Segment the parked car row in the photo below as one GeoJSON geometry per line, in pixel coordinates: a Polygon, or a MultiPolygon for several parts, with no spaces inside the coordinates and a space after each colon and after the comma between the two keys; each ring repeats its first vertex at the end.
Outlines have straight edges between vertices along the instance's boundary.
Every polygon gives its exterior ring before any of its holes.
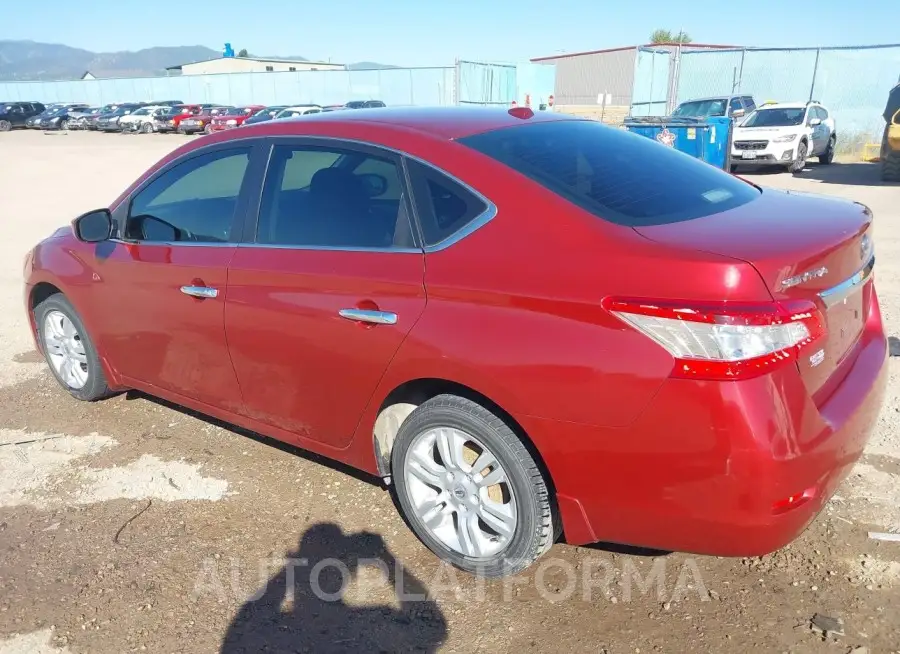
{"type": "Polygon", "coordinates": [[[271,120],[297,117],[330,111],[386,107],[381,100],[351,101],[341,105],[327,105],[307,104],[267,106],[258,104],[234,106],[211,103],[185,103],[179,100],[112,103],[95,108],[83,103],[57,103],[46,105],[35,102],[0,103],[0,132],[19,127],[46,130],[86,130],[108,132],[168,133],[173,132],[188,134],[213,132],[271,120]]]}

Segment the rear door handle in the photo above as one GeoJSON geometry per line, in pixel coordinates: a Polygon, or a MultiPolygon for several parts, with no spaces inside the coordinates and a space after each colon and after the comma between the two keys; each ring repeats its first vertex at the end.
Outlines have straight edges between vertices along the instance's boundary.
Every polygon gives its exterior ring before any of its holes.
{"type": "Polygon", "coordinates": [[[376,310],[368,310],[352,308],[339,310],[339,315],[346,319],[354,321],[382,325],[392,325],[396,324],[398,317],[395,313],[376,310]]]}
{"type": "Polygon", "coordinates": [[[191,286],[189,285],[180,287],[181,292],[190,296],[203,299],[209,299],[216,298],[218,294],[218,289],[202,286],[191,286]]]}

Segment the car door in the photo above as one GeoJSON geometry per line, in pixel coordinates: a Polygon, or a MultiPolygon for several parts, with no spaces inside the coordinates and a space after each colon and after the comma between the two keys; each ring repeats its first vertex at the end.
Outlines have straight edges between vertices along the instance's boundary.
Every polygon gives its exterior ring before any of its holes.
{"type": "Polygon", "coordinates": [[[24,105],[17,104],[12,106],[6,118],[13,127],[20,127],[25,125],[25,122],[28,117],[25,111],[24,105]]]}
{"type": "Polygon", "coordinates": [[[229,347],[250,417],[307,438],[341,449],[349,443],[361,416],[387,366],[425,307],[424,256],[412,231],[402,164],[396,153],[335,140],[283,139],[274,141],[258,210],[258,221],[231,261],[225,319],[229,347]]]}
{"type": "Polygon", "coordinates": [[[807,119],[807,124],[811,130],[811,138],[813,145],[810,155],[817,154],[823,152],[827,144],[828,135],[826,126],[821,122],[817,125],[809,125],[815,120],[821,121],[820,115],[818,111],[818,107],[812,106],[808,108],[807,119]]]}
{"type": "Polygon", "coordinates": [[[247,199],[254,182],[253,167],[256,151],[251,142],[218,144],[186,154],[160,169],[115,210],[118,235],[99,256],[96,282],[103,284],[94,312],[102,317],[98,320],[100,349],[129,385],[131,380],[170,391],[208,405],[239,412],[243,405],[238,383],[229,357],[224,328],[224,311],[227,288],[227,265],[233,256],[247,210],[247,199]]]}

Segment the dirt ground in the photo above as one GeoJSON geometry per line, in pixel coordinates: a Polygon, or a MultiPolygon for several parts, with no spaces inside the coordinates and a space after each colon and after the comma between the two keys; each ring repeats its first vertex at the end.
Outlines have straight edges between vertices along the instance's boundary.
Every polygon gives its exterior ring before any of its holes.
{"type": "MultiPolygon", "coordinates": [[[[890,359],[890,393],[866,456],[812,526],[793,545],[762,559],[726,559],[644,551],[614,546],[574,547],[558,543],[538,566],[512,580],[485,582],[440,565],[403,524],[389,492],[376,481],[312,456],[133,393],[95,404],[78,403],[57,387],[29,340],[21,294],[22,259],[28,248],[79,213],[106,204],[151,163],[184,140],[180,136],[13,133],[0,135],[0,600],[0,654],[157,652],[161,653],[397,651],[498,652],[900,652],[900,543],[870,539],[868,532],[900,531],[900,358],[890,359]]],[[[756,183],[852,198],[869,204],[876,216],[877,283],[889,334],[900,333],[900,187],[880,184],[875,164],[836,163],[828,167],[812,164],[801,176],[747,172],[756,183]]]]}

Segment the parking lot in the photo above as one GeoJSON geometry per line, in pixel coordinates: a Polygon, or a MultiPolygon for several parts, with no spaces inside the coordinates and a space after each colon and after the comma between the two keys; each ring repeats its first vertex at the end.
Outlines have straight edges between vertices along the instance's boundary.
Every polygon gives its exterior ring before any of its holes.
{"type": "MultiPolygon", "coordinates": [[[[93,404],[78,403],[57,385],[31,343],[22,298],[22,261],[27,249],[82,212],[106,205],[151,164],[189,138],[182,135],[14,132],[0,135],[0,531],[0,654],[146,651],[163,653],[336,651],[733,652],[900,652],[900,543],[869,538],[869,532],[900,532],[900,358],[891,358],[888,396],[867,454],[812,526],[793,545],[763,558],[731,559],[662,553],[608,545],[578,548],[558,543],[541,564],[508,581],[476,580],[439,563],[416,539],[395,510],[391,495],[379,482],[294,449],[134,393],[93,404]],[[340,598],[341,574],[350,580],[340,598]]],[[[900,187],[879,182],[878,165],[837,161],[828,167],[811,163],[803,173],[740,172],[757,184],[851,198],[866,204],[875,212],[876,281],[888,334],[900,336],[900,187]]]]}

